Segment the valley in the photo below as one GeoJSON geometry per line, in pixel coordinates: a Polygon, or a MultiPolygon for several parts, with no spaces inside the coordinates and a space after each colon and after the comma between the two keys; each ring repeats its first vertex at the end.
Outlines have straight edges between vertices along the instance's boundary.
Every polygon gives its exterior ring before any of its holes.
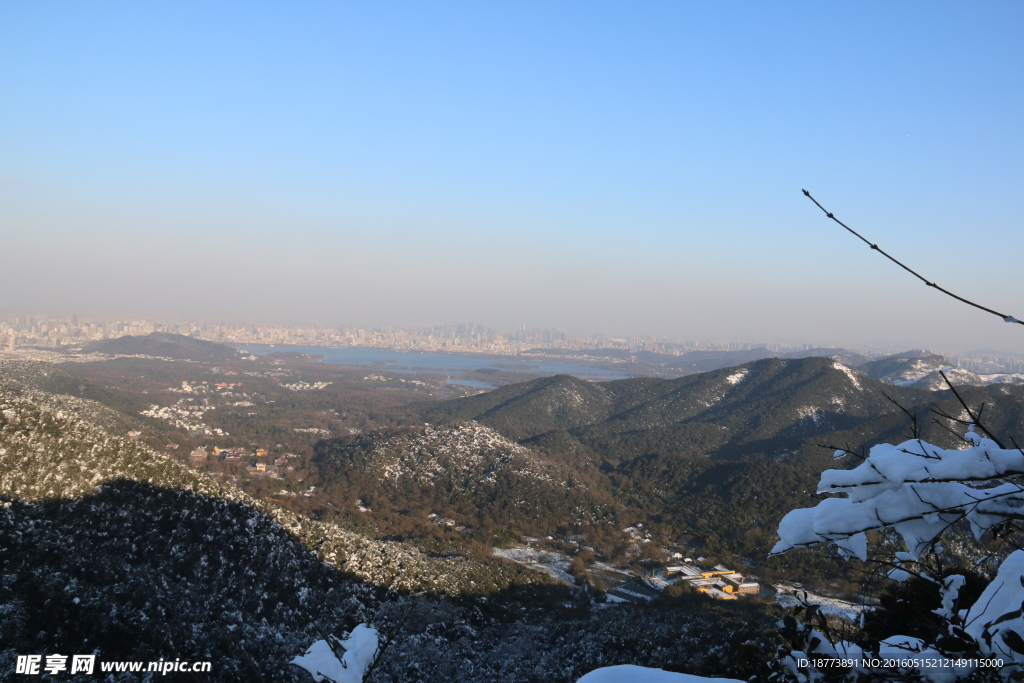
{"type": "MultiPolygon", "coordinates": [[[[792,604],[793,585],[810,589],[840,613],[862,602],[860,563],[806,549],[768,558],[779,520],[788,510],[808,506],[820,471],[836,466],[836,449],[859,453],[877,443],[907,438],[910,414],[958,413],[952,394],[917,384],[935,368],[919,356],[876,361],[888,384],[828,357],[766,358],[669,379],[644,376],[596,383],[567,375],[538,377],[480,393],[427,372],[399,372],[325,364],[310,354],[244,355],[226,347],[183,352],[170,349],[178,357],[123,354],[64,364],[0,360],[3,419],[4,548],[20,549],[5,560],[6,575],[22,577],[1,597],[17,617],[6,634],[20,639],[60,610],[105,624],[98,634],[39,631],[40,643],[84,643],[138,627],[137,618],[195,620],[219,654],[245,668],[248,656],[269,672],[288,649],[298,651],[321,617],[343,629],[366,620],[435,635],[436,652],[456,653],[472,629],[474,652],[490,651],[509,638],[554,638],[531,657],[571,657],[554,635],[566,629],[582,633],[585,655],[575,671],[622,659],[625,643],[613,629],[646,628],[631,645],[644,662],[694,661],[696,647],[713,659],[710,642],[666,640],[670,633],[695,633],[709,625],[751,645],[751,657],[734,659],[737,674],[751,675],[771,648],[774,604],[792,604]],[[74,603],[37,602],[49,584],[23,592],[37,568],[74,588],[74,603]],[[256,656],[235,646],[231,623],[246,624],[246,643],[271,636],[255,627],[266,618],[280,644],[256,656]],[[191,601],[193,590],[204,596],[215,622],[170,606],[191,601]],[[260,576],[259,595],[236,591],[237,576],[260,576]],[[159,596],[147,598],[143,586],[175,577],[159,596]],[[411,627],[400,616],[402,608],[420,614],[411,627]],[[75,548],[71,554],[53,555],[56,547],[75,548]],[[303,577],[297,584],[275,571],[303,577]]],[[[989,426],[1008,433],[1024,420],[1024,387],[1013,382],[961,387],[971,404],[984,403],[989,426]]],[[[433,680],[413,640],[403,641],[373,680],[433,680]],[[397,672],[416,660],[420,678],[397,672]]],[[[198,650],[199,636],[173,631],[146,645],[153,658],[198,650]]],[[[956,445],[954,436],[937,421],[919,419],[920,434],[934,444],[956,445]]],[[[530,659],[521,653],[497,658],[512,671],[530,659]]],[[[481,670],[464,680],[491,680],[481,670]]]]}

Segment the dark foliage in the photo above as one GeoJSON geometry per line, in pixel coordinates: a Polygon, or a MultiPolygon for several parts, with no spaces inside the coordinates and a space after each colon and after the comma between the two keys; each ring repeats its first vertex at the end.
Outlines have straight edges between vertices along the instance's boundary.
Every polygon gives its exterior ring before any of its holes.
{"type": "Polygon", "coordinates": [[[316,622],[337,633],[368,619],[378,600],[377,590],[339,574],[309,553],[297,540],[254,508],[179,490],[159,488],[128,480],[108,482],[96,495],[34,504],[6,503],[0,515],[0,572],[4,577],[0,590],[4,614],[0,627],[5,659],[0,668],[12,667],[14,653],[90,653],[97,649],[101,660],[209,660],[216,663],[211,680],[253,680],[253,666],[271,681],[304,680],[287,662],[317,637],[316,622]]]}
{"type": "MultiPolygon", "coordinates": [[[[888,385],[851,372],[830,358],[811,357],[802,359],[764,359],[733,368],[667,380],[650,378],[623,380],[596,384],[566,376],[544,378],[429,407],[423,417],[432,421],[474,419],[575,468],[600,467],[604,478],[594,482],[598,490],[609,490],[631,518],[642,519],[666,539],[706,547],[709,551],[763,562],[779,520],[788,510],[809,505],[821,470],[837,466],[832,456],[837,447],[860,451],[879,443],[909,438],[906,416],[886,395],[921,415],[922,437],[937,445],[954,446],[955,437],[927,418],[932,407],[955,412],[959,405],[950,393],[888,385]]],[[[1024,400],[1018,387],[965,388],[969,400],[988,403],[987,414],[996,430],[1012,431],[1024,415],[1024,400]]],[[[849,565],[801,554],[817,572],[829,577],[849,572],[849,565]]]]}
{"type": "Polygon", "coordinates": [[[83,351],[109,354],[146,355],[185,360],[202,361],[230,361],[239,359],[239,353],[230,346],[177,334],[156,332],[145,336],[126,336],[94,342],[84,347],[83,351]]]}

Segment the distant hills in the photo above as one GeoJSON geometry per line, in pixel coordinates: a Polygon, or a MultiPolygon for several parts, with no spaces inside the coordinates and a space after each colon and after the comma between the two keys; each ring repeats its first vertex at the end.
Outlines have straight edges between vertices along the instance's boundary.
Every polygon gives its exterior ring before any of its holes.
{"type": "MultiPolygon", "coordinates": [[[[788,510],[809,505],[821,470],[838,466],[832,455],[838,447],[860,452],[879,442],[901,442],[911,436],[911,420],[890,399],[917,415],[921,436],[941,446],[956,446],[957,438],[935,422],[932,407],[954,415],[962,410],[950,392],[882,383],[831,358],[764,358],[737,366],[668,379],[646,377],[595,383],[566,375],[538,378],[465,398],[404,407],[406,427],[326,440],[317,444],[315,460],[325,498],[397,535],[421,533],[430,519],[460,526],[467,537],[487,545],[496,537],[582,533],[603,556],[629,555],[629,544],[620,531],[641,521],[662,540],[686,544],[705,553],[723,553],[753,564],[764,562],[779,519],[788,510]]],[[[1019,435],[1024,419],[1024,386],[1001,384],[961,388],[962,395],[975,406],[985,402],[988,422],[999,434],[1019,435]]],[[[892,381],[901,367],[909,373],[922,358],[911,354],[868,369],[892,381]]]]}
{"type": "Polygon", "coordinates": [[[889,384],[918,387],[933,390],[947,389],[947,385],[941,376],[940,371],[944,372],[955,386],[981,386],[991,384],[1024,384],[1024,374],[978,374],[959,367],[952,366],[944,356],[921,350],[914,350],[861,364],[857,369],[866,375],[889,384]]]}
{"type": "Polygon", "coordinates": [[[866,375],[887,383],[894,384],[906,385],[927,374],[950,366],[945,357],[940,355],[922,350],[913,350],[860,364],[858,370],[866,375]]]}
{"type": "Polygon", "coordinates": [[[603,359],[637,366],[635,374],[645,374],[641,371],[644,366],[656,371],[660,375],[667,373],[692,374],[737,366],[751,361],[769,358],[796,358],[819,357],[832,358],[852,367],[870,361],[868,357],[840,348],[816,348],[779,354],[763,347],[746,350],[695,350],[677,356],[673,355],[643,351],[634,352],[621,349],[566,350],[534,349],[527,353],[556,356],[560,355],[585,356],[596,360],[603,359]]]}
{"type": "Polygon", "coordinates": [[[715,457],[748,455],[773,456],[809,436],[846,429],[863,422],[876,420],[894,410],[882,392],[894,394],[909,405],[929,398],[925,392],[887,386],[863,376],[836,361],[817,357],[791,360],[769,358],[734,367],[674,379],[640,378],[594,383],[563,375],[503,387],[481,395],[446,402],[424,412],[425,418],[432,421],[475,420],[517,440],[535,439],[555,431],[564,431],[606,459],[616,461],[654,451],[715,457]]]}
{"type": "Polygon", "coordinates": [[[1024,384],[1024,374],[979,374],[952,365],[944,356],[923,350],[913,350],[878,359],[874,359],[842,348],[812,348],[795,352],[779,353],[760,347],[747,350],[695,350],[678,356],[644,351],[636,352],[618,349],[571,350],[534,349],[530,353],[554,356],[583,356],[597,361],[604,360],[612,364],[619,370],[636,376],[645,375],[668,377],[714,371],[768,358],[797,359],[817,357],[834,359],[866,376],[891,384],[931,389],[945,389],[946,385],[937,371],[942,370],[957,384],[978,386],[999,383],[1024,384]]]}
{"type": "Polygon", "coordinates": [[[158,332],[143,336],[126,336],[93,342],[83,347],[82,351],[115,355],[140,355],[205,362],[238,360],[241,354],[233,348],[223,344],[197,339],[183,335],[158,332]]]}
{"type": "Polygon", "coordinates": [[[703,372],[736,366],[750,361],[768,358],[799,359],[813,357],[831,358],[853,367],[872,360],[868,357],[840,348],[813,348],[794,352],[780,353],[771,352],[764,347],[750,350],[728,351],[694,351],[681,355],[675,363],[670,362],[665,366],[688,372],[703,372]]]}
{"type": "MultiPolygon", "coordinates": [[[[594,383],[563,375],[506,386],[486,393],[426,407],[422,413],[424,420],[443,423],[473,420],[567,465],[586,470],[597,468],[603,476],[597,486],[617,500],[622,522],[643,519],[660,526],[666,537],[691,538],[713,550],[763,558],[782,512],[809,504],[819,472],[834,465],[833,450],[844,447],[859,450],[884,441],[899,442],[910,437],[910,420],[887,396],[918,415],[922,438],[951,448],[958,440],[934,421],[933,406],[953,415],[962,410],[950,392],[884,384],[829,358],[811,357],[799,359],[765,358],[734,367],[671,379],[641,378],[594,383]]],[[[1019,435],[1024,419],[1024,386],[961,387],[961,393],[976,406],[985,403],[988,422],[998,433],[1019,435]]]]}
{"type": "MultiPolygon", "coordinates": [[[[951,365],[945,357],[926,351],[914,350],[879,359],[873,359],[842,348],[813,348],[794,352],[778,353],[760,347],[747,350],[725,351],[695,350],[678,356],[641,351],[635,352],[619,349],[568,350],[536,349],[527,352],[551,356],[582,356],[595,361],[606,361],[615,365],[619,371],[638,376],[672,377],[704,373],[771,358],[784,359],[827,358],[837,361],[867,377],[891,384],[936,390],[946,388],[938,370],[943,370],[960,385],[978,386],[995,383],[1024,384],[1024,374],[981,375],[951,365]]],[[[171,333],[153,333],[145,336],[127,336],[93,342],[83,347],[82,352],[116,355],[140,355],[203,362],[227,362],[244,357],[241,352],[227,345],[171,333]]],[[[491,368],[468,373],[466,377],[504,384],[523,376],[517,373],[491,368]]],[[[314,362],[323,360],[323,356],[289,351],[277,351],[268,355],[269,359],[314,362]]]]}

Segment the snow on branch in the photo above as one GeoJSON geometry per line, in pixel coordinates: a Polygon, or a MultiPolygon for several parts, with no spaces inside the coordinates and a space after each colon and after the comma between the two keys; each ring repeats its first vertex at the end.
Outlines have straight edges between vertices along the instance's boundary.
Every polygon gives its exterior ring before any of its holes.
{"type": "Polygon", "coordinates": [[[351,633],[348,638],[341,640],[332,636],[315,642],[301,655],[294,658],[290,663],[308,671],[316,682],[327,681],[331,683],[360,683],[377,656],[379,645],[378,631],[361,623],[351,633]]]}
{"type": "Polygon", "coordinates": [[[825,542],[835,544],[844,555],[867,559],[867,531],[892,528],[902,536],[909,552],[898,552],[888,577],[899,582],[913,575],[939,583],[940,608],[932,611],[943,620],[946,632],[932,643],[905,636],[893,636],[873,645],[866,641],[832,643],[826,636],[790,618],[796,651],[781,652],[773,664],[780,672],[779,681],[823,682],[836,671],[810,662],[814,657],[859,662],[842,678],[847,681],[875,680],[950,683],[969,677],[980,668],[999,673],[992,680],[1024,681],[1024,550],[1016,550],[1001,563],[997,574],[971,608],[959,609],[960,590],[966,583],[963,575],[929,577],[916,571],[925,552],[942,552],[936,540],[957,521],[967,520],[976,538],[1006,521],[1024,519],[1024,486],[1019,481],[1024,472],[1024,451],[1000,448],[996,442],[970,430],[964,437],[971,446],[964,450],[947,450],[916,439],[898,445],[884,444],[874,446],[865,460],[850,470],[826,470],[821,476],[818,493],[842,495],[820,501],[815,507],[791,511],[779,524],[779,541],[772,554],[825,542]],[[883,651],[897,652],[902,650],[915,656],[913,670],[863,664],[883,651]]]}
{"type": "Polygon", "coordinates": [[[836,544],[844,555],[866,559],[867,547],[865,532],[892,527],[903,537],[909,551],[917,556],[926,551],[942,532],[961,519],[967,519],[976,538],[998,524],[1011,519],[1024,519],[1024,487],[1004,479],[1024,474],[1024,451],[998,448],[996,442],[969,431],[965,437],[974,445],[966,450],[942,449],[917,439],[899,445],[881,444],[872,448],[867,459],[851,470],[828,470],[822,473],[817,493],[845,494],[846,498],[827,498],[814,507],[790,511],[779,524],[780,540],[771,552],[775,554],[828,541],[836,544]]]}

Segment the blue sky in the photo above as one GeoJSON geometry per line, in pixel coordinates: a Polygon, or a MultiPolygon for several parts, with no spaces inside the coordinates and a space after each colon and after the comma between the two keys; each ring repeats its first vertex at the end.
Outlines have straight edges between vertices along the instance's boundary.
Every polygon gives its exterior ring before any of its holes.
{"type": "Polygon", "coordinates": [[[0,309],[62,312],[321,319],[327,322],[451,322],[471,319],[497,327],[521,324],[736,340],[791,339],[840,344],[878,341],[925,347],[972,346],[1024,350],[1024,333],[927,290],[832,225],[799,192],[805,186],[838,216],[949,289],[1024,318],[1022,107],[1024,4],[1006,3],[637,3],[7,2],[0,5],[0,222],[0,309]]]}

